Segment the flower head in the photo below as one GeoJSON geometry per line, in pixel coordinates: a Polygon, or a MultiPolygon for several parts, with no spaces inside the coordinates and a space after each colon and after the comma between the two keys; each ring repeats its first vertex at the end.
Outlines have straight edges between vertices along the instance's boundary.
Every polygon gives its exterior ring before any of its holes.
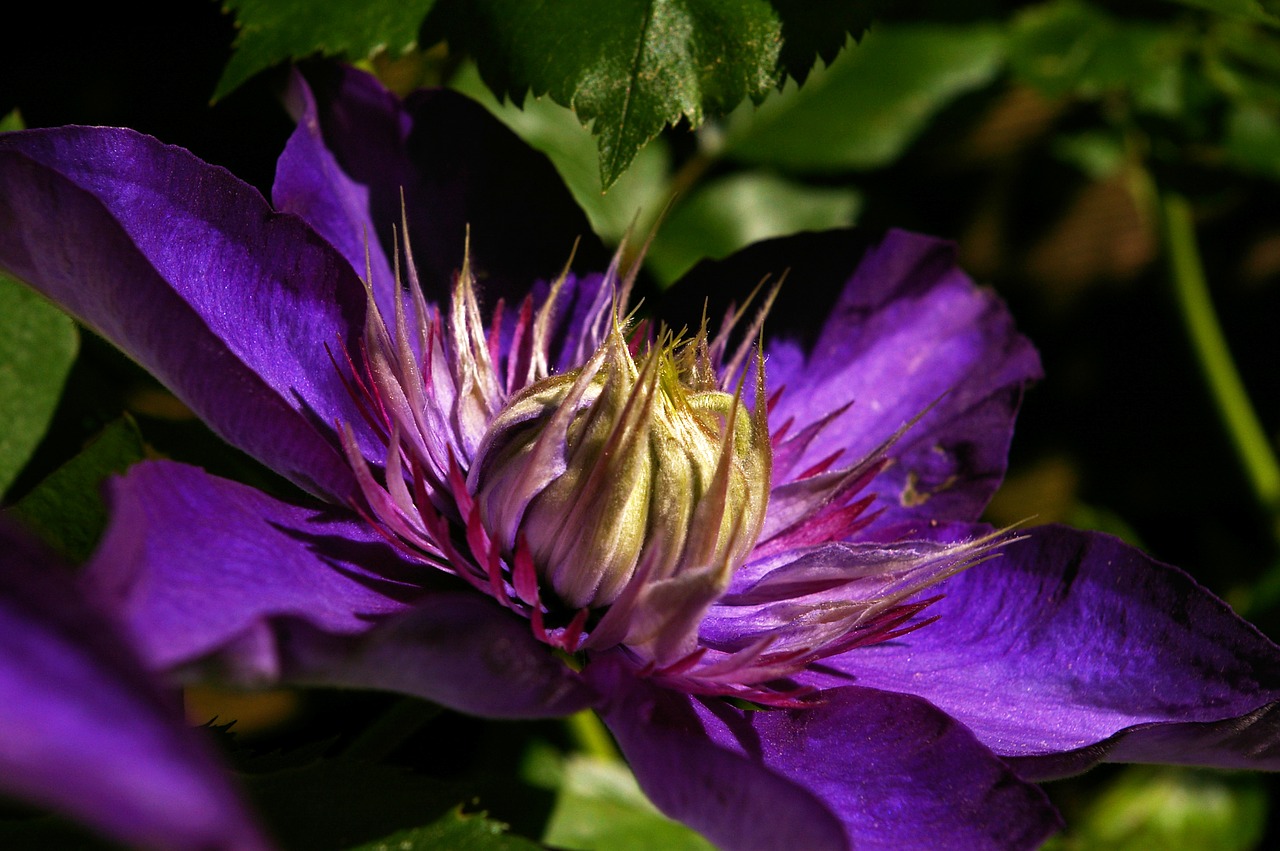
{"type": "Polygon", "coordinates": [[[515,187],[549,171],[471,105],[446,93],[420,93],[402,104],[361,74],[345,71],[316,95],[299,81],[292,94],[300,125],[280,161],[273,210],[248,186],[180,151],[125,131],[75,128],[0,136],[0,262],[142,361],[221,434],[311,493],[288,502],[179,464],[147,462],[112,486],[113,523],[85,576],[86,587],[115,610],[152,667],[175,674],[214,670],[239,681],[332,683],[398,689],[484,716],[551,716],[593,705],[609,724],[644,788],[661,808],[731,848],[887,846],[1032,847],[1059,823],[1033,781],[1079,770],[1107,758],[1275,767],[1280,651],[1187,578],[1110,538],[1051,527],[1000,537],[978,519],[1002,474],[1018,401],[1040,364],[998,300],[959,272],[945,243],[898,232],[859,250],[846,232],[764,244],[698,271],[648,305],[667,325],[629,323],[632,277],[615,263],[602,274],[558,274],[537,252],[565,242],[541,207],[506,221],[523,197],[558,203],[515,187]],[[790,320],[784,290],[763,326],[720,296],[787,266],[805,286],[804,322],[790,320]],[[482,154],[520,167],[497,192],[469,162],[482,154]],[[684,294],[721,323],[682,323],[672,305],[684,294]],[[523,253],[500,246],[508,233],[538,247],[523,253]],[[381,236],[400,215],[399,246],[381,236]]]}

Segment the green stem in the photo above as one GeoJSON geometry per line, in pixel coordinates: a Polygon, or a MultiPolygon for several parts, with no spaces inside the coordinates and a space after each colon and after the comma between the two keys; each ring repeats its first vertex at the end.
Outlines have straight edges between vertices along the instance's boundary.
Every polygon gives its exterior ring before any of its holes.
{"type": "Polygon", "coordinates": [[[567,718],[566,722],[575,742],[580,750],[589,755],[604,761],[621,762],[621,757],[607,729],[597,715],[592,710],[583,710],[567,718]]]}
{"type": "Polygon", "coordinates": [[[1210,297],[1196,242],[1190,204],[1178,194],[1166,193],[1162,202],[1166,246],[1176,301],[1198,361],[1223,424],[1226,429],[1258,503],[1270,516],[1273,534],[1280,543],[1280,468],[1271,444],[1251,404],[1229,350],[1210,297]]]}

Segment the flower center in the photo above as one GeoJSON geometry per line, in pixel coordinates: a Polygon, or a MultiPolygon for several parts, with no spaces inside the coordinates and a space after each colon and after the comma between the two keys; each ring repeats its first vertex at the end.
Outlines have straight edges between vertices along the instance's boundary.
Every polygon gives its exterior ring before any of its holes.
{"type": "Polygon", "coordinates": [[[666,338],[634,358],[616,324],[604,343],[582,368],[534,382],[513,397],[491,422],[473,460],[468,482],[485,528],[508,556],[523,537],[540,578],[569,609],[611,606],[637,584],[648,587],[674,582],[691,585],[698,597],[715,597],[726,587],[734,569],[755,544],[764,519],[770,483],[770,442],[763,415],[752,416],[738,396],[715,389],[703,334],[685,342],[666,338]]]}

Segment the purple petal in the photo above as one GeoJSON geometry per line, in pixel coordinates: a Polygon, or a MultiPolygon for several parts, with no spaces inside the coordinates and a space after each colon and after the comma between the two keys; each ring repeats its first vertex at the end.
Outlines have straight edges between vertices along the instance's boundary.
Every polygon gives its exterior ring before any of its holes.
{"type": "MultiPolygon", "coordinates": [[[[394,297],[399,288],[380,240],[380,231],[400,227],[400,218],[377,222],[371,218],[370,189],[354,181],[345,174],[334,156],[325,145],[315,99],[301,74],[294,71],[287,96],[298,123],[278,161],[275,182],[272,190],[273,200],[279,210],[299,215],[339,251],[363,278],[367,274],[380,311],[384,317],[394,316],[394,297]]],[[[383,92],[388,101],[386,110],[391,111],[394,98],[383,92]]]]}
{"type": "Polygon", "coordinates": [[[83,578],[89,589],[119,614],[151,668],[168,669],[186,665],[232,645],[235,659],[247,670],[267,677],[278,664],[272,633],[276,622],[293,619],[330,634],[355,635],[368,631],[376,620],[407,610],[423,592],[421,580],[435,574],[431,568],[403,561],[366,523],[339,509],[295,506],[274,499],[250,487],[212,476],[197,468],[170,462],[149,462],[138,465],[108,486],[112,521],[83,578]]]}
{"type": "Polygon", "coordinates": [[[1017,333],[1004,306],[989,292],[979,289],[956,267],[953,246],[939,240],[893,231],[867,255],[837,301],[801,371],[777,378],[789,387],[774,414],[781,420],[794,416],[801,425],[852,399],[853,406],[820,434],[806,457],[815,461],[836,447],[846,449],[846,461],[857,460],[920,412],[929,411],[890,452],[896,462],[873,483],[886,507],[885,524],[909,515],[975,520],[1003,476],[1014,420],[1024,386],[1040,374],[1038,358],[1027,340],[1017,333]]]}
{"type": "MultiPolygon", "coordinates": [[[[1077,772],[1103,760],[1206,764],[1224,767],[1280,769],[1280,649],[1178,569],[1159,563],[1112,537],[1057,527],[1038,527],[994,558],[939,586],[946,596],[928,610],[940,620],[888,644],[855,650],[826,662],[860,685],[921,695],[968,726],[985,744],[1006,758],[1025,776],[1042,779],[1077,772]]],[[[814,675],[814,683],[828,685],[839,680],[814,675]]]]}
{"type": "Polygon", "coordinates": [[[359,419],[326,349],[353,346],[363,328],[365,297],[360,283],[342,257],[296,217],[274,214],[256,190],[183,150],[127,130],[104,128],[61,128],[6,134],[0,140],[0,265],[48,296],[142,363],[227,439],[311,491],[341,496],[351,492],[353,478],[333,439],[333,423],[359,419]]]}
{"type": "Polygon", "coordinates": [[[766,327],[770,392],[786,387],[769,419],[775,429],[792,418],[791,434],[847,403],[853,404],[819,433],[795,465],[799,471],[841,449],[841,464],[854,464],[916,416],[925,414],[889,452],[895,461],[869,488],[879,493],[880,527],[935,518],[975,520],[1003,477],[1014,420],[1025,385],[1040,376],[1039,359],[1028,341],[1017,333],[1003,304],[989,291],[976,287],[957,267],[950,243],[895,230],[864,254],[852,275],[846,270],[858,256],[859,245],[848,232],[781,239],[758,244],[721,263],[700,265],[679,288],[716,292],[735,287],[739,297],[763,275],[791,270],[766,327]],[[826,317],[815,339],[814,316],[826,317]]]}
{"type": "Polygon", "coordinates": [[[90,591],[113,606],[152,669],[170,670],[199,663],[216,665],[223,676],[247,684],[286,681],[391,689],[419,695],[470,713],[505,716],[560,715],[589,705],[592,696],[573,673],[532,637],[528,624],[473,592],[460,593],[435,567],[403,561],[368,525],[349,513],[285,504],[246,486],[211,476],[199,469],[169,462],[139,464],[110,487],[113,521],[84,577],[90,591]]]}
{"type": "MultiPolygon", "coordinates": [[[[469,227],[473,266],[491,304],[501,295],[509,302],[523,295],[534,280],[554,278],[563,268],[577,239],[582,239],[576,257],[580,269],[604,269],[610,258],[546,157],[530,148],[476,103],[455,92],[441,89],[418,91],[400,102],[370,75],[353,69],[324,67],[309,75],[324,141],[348,177],[369,191],[369,219],[375,227],[369,238],[381,241],[385,255],[391,256],[390,227],[400,223],[403,197],[419,276],[429,300],[442,301],[451,288],[453,275],[460,268],[469,227]]],[[[276,202],[288,207],[289,200],[277,193],[276,202]]]]}
{"type": "Polygon", "coordinates": [[[0,791],[73,816],[114,839],[134,846],[193,849],[260,849],[268,846],[203,740],[183,724],[178,707],[164,697],[101,613],[81,598],[68,573],[48,554],[6,528],[0,530],[0,632],[5,650],[0,656],[0,791]]]}
{"type": "Polygon", "coordinates": [[[921,848],[992,849],[1033,848],[1061,824],[1041,790],[1020,780],[961,726],[919,698],[854,687],[841,688],[822,694],[823,703],[809,709],[744,711],[717,700],[697,701],[635,679],[618,664],[608,663],[587,671],[598,689],[609,695],[602,712],[645,791],[662,810],[705,833],[716,844],[735,849],[882,849],[921,848]]]}
{"type": "Polygon", "coordinates": [[[594,704],[595,692],[533,635],[527,622],[479,594],[468,591],[436,593],[419,602],[412,611],[386,622],[358,641],[313,642],[310,647],[299,647],[288,677],[294,682],[374,688],[412,694],[472,715],[505,718],[562,717],[594,704]]]}

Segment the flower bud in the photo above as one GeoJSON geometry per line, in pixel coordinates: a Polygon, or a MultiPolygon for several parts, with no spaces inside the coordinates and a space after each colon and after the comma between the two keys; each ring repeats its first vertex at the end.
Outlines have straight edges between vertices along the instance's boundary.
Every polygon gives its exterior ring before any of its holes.
{"type": "Polygon", "coordinates": [[[760,369],[755,414],[748,412],[739,396],[718,390],[706,351],[705,334],[683,342],[665,338],[634,359],[617,326],[582,369],[536,381],[516,396],[492,421],[478,449],[467,481],[488,534],[510,555],[523,536],[543,587],[549,586],[564,605],[573,609],[609,607],[632,584],[698,576],[699,595],[713,597],[725,588],[734,569],[754,545],[763,521],[769,492],[770,442],[764,415],[760,369]]]}

